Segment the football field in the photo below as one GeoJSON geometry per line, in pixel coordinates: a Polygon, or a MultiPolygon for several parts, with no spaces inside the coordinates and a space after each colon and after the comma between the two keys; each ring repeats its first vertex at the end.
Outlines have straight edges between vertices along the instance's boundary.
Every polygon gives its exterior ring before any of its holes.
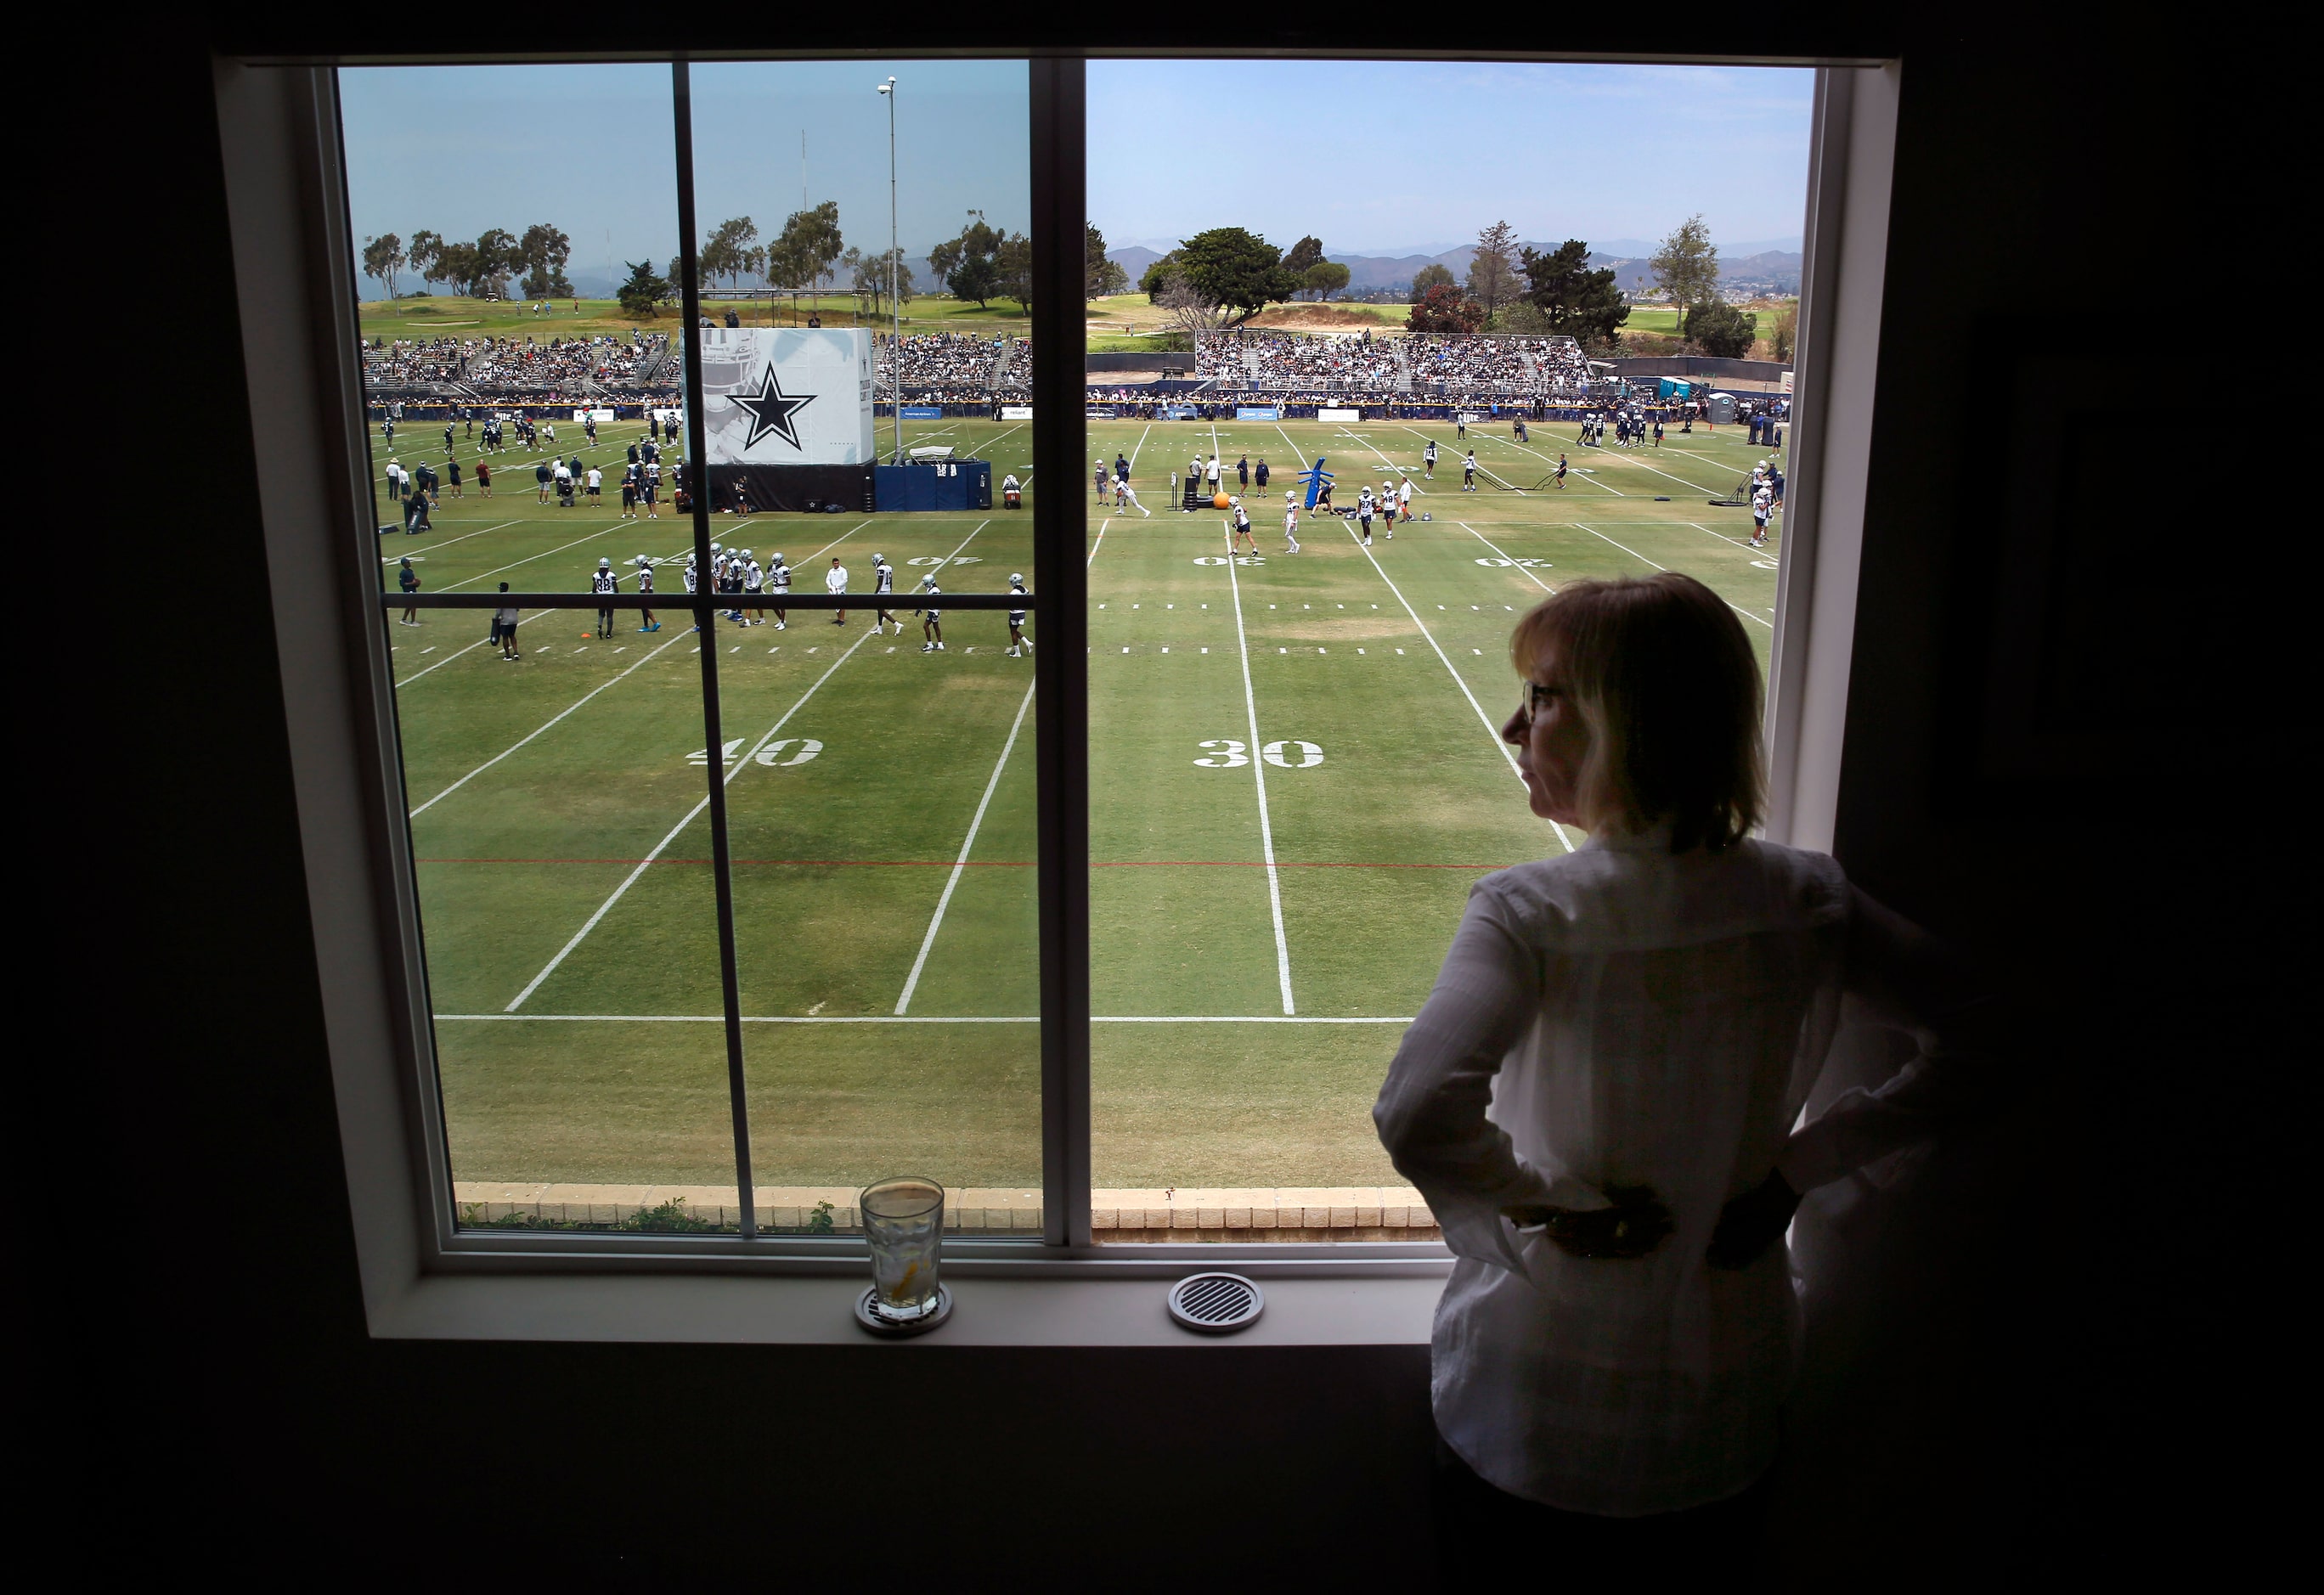
{"type": "MultiPolygon", "coordinates": [[[[714,517],[712,537],[787,557],[809,593],[836,556],[863,592],[875,552],[896,567],[904,635],[872,635],[870,609],[717,632],[725,746],[708,750],[698,709],[701,638],[677,607],[650,632],[628,611],[601,641],[591,612],[527,613],[518,663],[484,644],[484,612],[430,610],[389,631],[453,1173],[462,1180],[711,1185],[733,1176],[706,791],[714,758],[727,781],[755,1175],[760,1185],[853,1185],[908,1167],[956,1185],[1038,1185],[1040,1168],[1032,661],[1007,657],[1001,614],[949,613],[943,654],[924,654],[906,590],[932,570],[954,591],[996,591],[1031,565],[1030,513],[714,517]]],[[[1580,448],[1572,425],[1471,427],[1481,490],[1462,493],[1452,425],[1093,421],[1078,476],[1034,490],[1077,492],[1089,509],[1094,1181],[1101,1186],[1347,1185],[1391,1180],[1368,1110],[1404,1023],[1424,1000],[1474,878],[1582,842],[1532,817],[1496,729],[1515,703],[1505,640],[1518,613],[1577,577],[1684,569],[1728,597],[1766,656],[1775,596],[1775,549],[1750,549],[1748,511],[1712,507],[1760,457],[1739,428],[1669,436],[1663,449],[1580,448]],[[1350,521],[1304,515],[1299,554],[1285,553],[1281,492],[1322,455],[1347,506],[1360,484],[1413,476],[1415,521],[1362,548],[1350,521]],[[1221,513],[1181,514],[1166,482],[1214,440],[1225,464],[1266,458],[1275,480],[1252,512],[1260,553],[1231,559],[1221,513]],[[1089,459],[1123,455],[1151,518],[1095,503],[1089,459]],[[1545,484],[1561,449],[1576,466],[1562,491],[1545,484]],[[1443,452],[1433,483],[1418,464],[1432,436],[1443,452]]],[[[493,456],[495,496],[444,500],[433,534],[380,538],[384,582],[409,552],[429,591],[583,590],[599,558],[655,558],[658,589],[678,601],[690,523],[538,502],[525,450],[493,456]]],[[[908,422],[906,445],[941,441],[1026,476],[1031,429],[1021,422],[908,422]]],[[[395,458],[442,464],[441,424],[400,428],[395,458]]],[[[609,466],[640,429],[624,423],[582,457],[609,466]]]]}

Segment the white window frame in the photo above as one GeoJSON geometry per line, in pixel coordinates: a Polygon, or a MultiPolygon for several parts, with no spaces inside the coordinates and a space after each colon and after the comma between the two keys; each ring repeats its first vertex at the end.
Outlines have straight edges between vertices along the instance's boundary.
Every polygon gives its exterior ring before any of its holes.
{"type": "MultiPolygon", "coordinates": [[[[353,366],[357,337],[331,67],[217,60],[215,77],[253,427],[265,464],[257,481],[316,954],[367,1321],[374,1337],[806,1343],[857,1340],[850,1306],[863,1275],[861,1245],[687,1237],[515,1236],[458,1231],[444,1159],[407,837],[392,797],[401,789],[390,685],[373,668],[360,627],[384,621],[352,558],[345,518],[367,501],[365,431],[353,366]]],[[[1895,63],[1752,62],[1818,66],[1789,481],[1767,713],[1771,839],[1828,849],[1837,806],[1872,419],[1899,78],[1895,63]]],[[[1079,1224],[1043,1243],[947,1240],[947,1274],[974,1284],[952,1323],[920,1344],[1424,1344],[1449,1254],[1438,1245],[1090,1245],[1084,1199],[1079,1224]],[[1268,1314],[1228,1343],[1191,1338],[1169,1324],[1151,1280],[1225,1264],[1268,1279],[1268,1314]]],[[[1087,1171],[1086,1078],[1082,1080],[1079,1156],[1062,1166],[1087,1171]]]]}

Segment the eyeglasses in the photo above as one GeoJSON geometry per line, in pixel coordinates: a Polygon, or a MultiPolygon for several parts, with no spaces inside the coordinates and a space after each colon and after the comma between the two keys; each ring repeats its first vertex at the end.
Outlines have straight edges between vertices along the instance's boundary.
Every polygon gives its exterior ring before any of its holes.
{"type": "Polygon", "coordinates": [[[1522,684],[1517,715],[1528,727],[1543,705],[1559,695],[1560,689],[1527,680],[1522,684]]]}

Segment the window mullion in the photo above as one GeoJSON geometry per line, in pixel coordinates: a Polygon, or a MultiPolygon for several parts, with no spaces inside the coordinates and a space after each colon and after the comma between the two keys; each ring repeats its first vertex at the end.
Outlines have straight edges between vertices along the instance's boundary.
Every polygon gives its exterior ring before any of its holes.
{"type": "MultiPolygon", "coordinates": [[[[699,650],[706,742],[713,756],[706,760],[728,1079],[742,1235],[747,1240],[755,1235],[755,1201],[739,988],[724,761],[715,755],[724,745],[715,647],[699,650]]],[[[679,343],[685,387],[687,484],[691,504],[696,568],[707,576],[711,564],[706,458],[692,456],[690,449],[707,447],[701,362],[696,346],[700,311],[688,63],[674,60],[672,84],[683,321],[679,343]]],[[[695,622],[707,644],[715,631],[712,596],[706,580],[692,595],[695,622]]]]}
{"type": "Polygon", "coordinates": [[[1037,57],[1029,61],[1033,270],[1033,434],[1037,470],[1048,472],[1034,503],[1036,596],[1039,646],[1036,655],[1038,795],[1044,1238],[1049,1245],[1082,1247],[1091,1244],[1088,687],[1085,537],[1076,485],[1084,434],[1085,157],[1085,65],[1080,58],[1037,57]]]}

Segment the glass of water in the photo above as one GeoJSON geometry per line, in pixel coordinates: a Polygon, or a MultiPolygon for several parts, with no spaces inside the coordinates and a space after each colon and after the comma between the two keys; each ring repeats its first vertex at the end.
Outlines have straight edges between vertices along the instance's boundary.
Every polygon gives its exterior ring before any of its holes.
{"type": "Polygon", "coordinates": [[[859,1194],[859,1207],[873,1264],[874,1286],[868,1306],[871,1314],[886,1323],[899,1325],[919,1323],[938,1311],[940,1250],[945,1192],[936,1181],[917,1176],[895,1176],[874,1183],[859,1194]]]}

